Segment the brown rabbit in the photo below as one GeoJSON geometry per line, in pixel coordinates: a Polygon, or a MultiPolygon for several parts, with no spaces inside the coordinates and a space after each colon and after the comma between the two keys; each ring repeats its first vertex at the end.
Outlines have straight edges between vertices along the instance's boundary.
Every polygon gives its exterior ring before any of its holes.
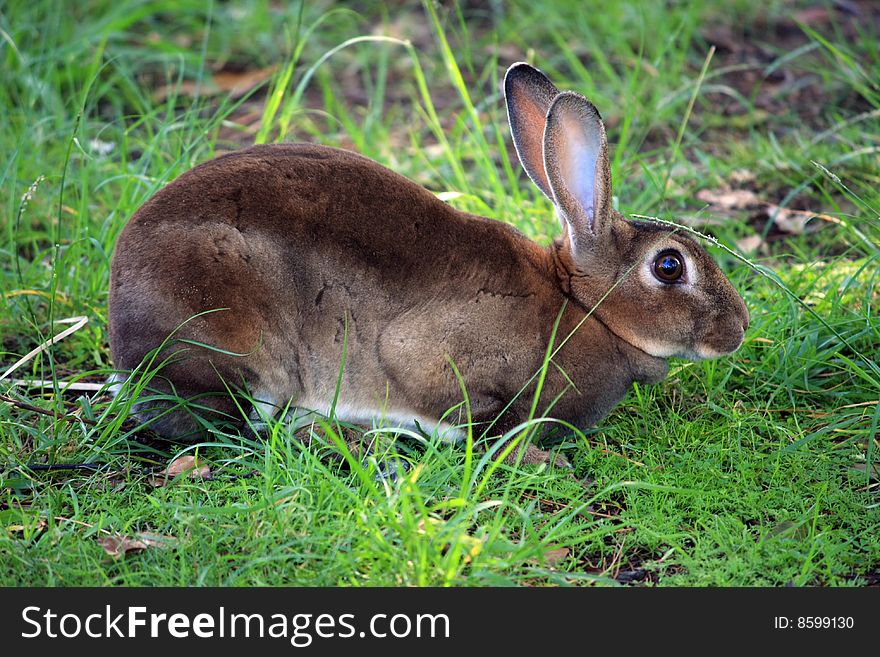
{"type": "MultiPolygon", "coordinates": [[[[596,423],[619,402],[634,381],[653,384],[667,375],[667,357],[713,358],[738,349],[749,321],[746,306],[712,259],[694,240],[655,223],[630,221],[614,210],[605,129],[596,108],[576,92],[559,92],[541,72],[523,62],[509,68],[503,84],[513,139],[527,174],[555,206],[564,231],[550,248],[538,246],[508,224],[455,210],[420,186],[370,160],[347,151],[307,144],[257,146],[216,158],[181,175],[144,204],[121,232],[112,264],[109,316],[111,354],[122,371],[136,369],[151,351],[164,344],[156,362],[174,354],[150,385],[196,402],[204,411],[238,415],[230,392],[246,390],[268,414],[287,405],[329,413],[342,369],[335,415],[360,423],[381,417],[394,424],[439,431],[451,439],[462,436],[463,412],[447,413],[464,399],[454,363],[468,394],[474,424],[500,434],[529,418],[539,372],[558,317],[555,350],[539,399],[539,412],[551,407],[547,416],[585,427],[596,423]]],[[[198,423],[189,411],[144,402],[137,409],[156,431],[167,436],[198,437],[198,423]]],[[[530,447],[533,461],[543,454],[530,447]]]]}

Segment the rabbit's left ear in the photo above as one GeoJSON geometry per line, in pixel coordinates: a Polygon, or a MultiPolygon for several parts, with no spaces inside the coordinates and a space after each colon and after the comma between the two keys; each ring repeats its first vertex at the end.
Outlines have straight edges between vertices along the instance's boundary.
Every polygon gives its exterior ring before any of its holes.
{"type": "Polygon", "coordinates": [[[506,73],[504,81],[504,92],[511,133],[521,164],[531,179],[552,202],[553,196],[545,169],[543,153],[544,137],[547,115],[553,100],[560,92],[543,73],[525,62],[519,62],[510,66],[506,73]]]}
{"type": "Polygon", "coordinates": [[[604,126],[596,108],[581,95],[568,91],[558,94],[549,108],[543,142],[544,165],[557,212],[568,229],[574,255],[596,252],[608,238],[612,222],[612,191],[607,142],[604,126]]]}

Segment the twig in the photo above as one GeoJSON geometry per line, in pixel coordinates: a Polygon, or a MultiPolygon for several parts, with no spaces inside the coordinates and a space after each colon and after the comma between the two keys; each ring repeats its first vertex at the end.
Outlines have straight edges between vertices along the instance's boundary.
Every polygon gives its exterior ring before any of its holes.
{"type": "MultiPolygon", "coordinates": [[[[560,510],[570,510],[573,508],[571,505],[540,497],[522,491],[521,496],[527,499],[540,501],[539,503],[555,507],[560,510]]],[[[589,508],[583,510],[590,515],[610,519],[616,518],[618,516],[592,510],[589,508]]],[[[581,512],[577,515],[584,516],[584,512],[581,512]]]]}
{"type": "Polygon", "coordinates": [[[96,471],[109,465],[105,463],[76,463],[74,464],[31,464],[20,466],[35,471],[43,471],[76,470],[82,469],[87,470],[96,471]]]}
{"type": "Polygon", "coordinates": [[[87,316],[79,316],[70,318],[58,320],[54,323],[74,325],[48,339],[16,362],[0,375],[0,381],[6,378],[17,369],[35,356],[66,337],[82,328],[88,321],[87,316]]]}
{"type": "Polygon", "coordinates": [[[18,408],[25,410],[52,417],[57,420],[61,420],[69,422],[82,422],[91,426],[97,426],[97,422],[89,419],[74,415],[64,414],[60,414],[55,411],[51,411],[31,404],[14,399],[4,395],[0,395],[0,402],[6,403],[18,408]]]}
{"type": "MultiPolygon", "coordinates": [[[[79,391],[98,392],[104,390],[109,385],[105,383],[73,382],[61,381],[57,381],[58,389],[63,393],[69,391],[79,391]]],[[[30,379],[10,379],[9,381],[12,385],[21,386],[47,388],[54,388],[56,382],[50,380],[30,379]]]]}

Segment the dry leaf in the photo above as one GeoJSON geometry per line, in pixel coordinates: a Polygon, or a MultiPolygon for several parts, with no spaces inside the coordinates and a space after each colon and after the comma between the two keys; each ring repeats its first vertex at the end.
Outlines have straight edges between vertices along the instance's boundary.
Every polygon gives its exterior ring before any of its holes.
{"type": "Polygon", "coordinates": [[[742,187],[748,184],[755,182],[756,178],[754,171],[747,169],[738,169],[731,171],[727,177],[735,186],[742,187]]]}
{"type": "Polygon", "coordinates": [[[767,209],[768,214],[773,217],[774,224],[782,231],[787,233],[799,235],[806,232],[808,222],[814,217],[811,213],[793,210],[772,205],[769,205],[767,209]]]}
{"type": "MultiPolygon", "coordinates": [[[[757,210],[751,217],[751,220],[772,218],[774,224],[779,231],[785,233],[799,235],[807,232],[810,220],[817,217],[825,219],[826,215],[818,215],[809,211],[786,208],[761,200],[753,191],[746,189],[735,189],[725,188],[717,191],[705,189],[699,191],[696,195],[697,199],[710,204],[713,212],[727,213],[744,210],[757,210]]],[[[746,245],[752,249],[740,248],[747,252],[760,246],[751,238],[746,238],[746,245]]],[[[739,176],[738,180],[745,181],[743,177],[739,176]]]]}
{"type": "Polygon", "coordinates": [[[812,27],[826,25],[832,21],[832,16],[828,8],[824,7],[811,7],[795,12],[792,17],[794,23],[801,23],[812,27]]]}
{"type": "Polygon", "coordinates": [[[726,210],[737,210],[748,209],[762,204],[755,193],[747,189],[733,190],[727,189],[716,192],[708,189],[702,189],[696,195],[697,199],[726,210]]]}
{"type": "Polygon", "coordinates": [[[152,547],[164,548],[176,544],[177,540],[176,537],[166,536],[145,532],[137,534],[133,537],[127,537],[120,535],[111,535],[98,537],[98,541],[101,546],[109,555],[115,559],[122,558],[130,552],[139,552],[152,547]]]}
{"type": "Polygon", "coordinates": [[[544,559],[546,564],[551,567],[555,567],[561,562],[569,556],[570,552],[568,548],[563,547],[546,551],[544,554],[544,559]]]}
{"type": "Polygon", "coordinates": [[[102,536],[97,539],[99,543],[106,553],[115,559],[121,558],[130,551],[140,551],[145,549],[149,546],[139,540],[127,538],[120,536],[114,536],[102,536]]]}
{"type": "Polygon", "coordinates": [[[751,235],[736,241],[736,245],[739,251],[743,254],[748,255],[756,252],[764,245],[764,241],[760,235],[751,235]]]}
{"type": "Polygon", "coordinates": [[[204,96],[213,96],[219,94],[219,89],[214,85],[212,80],[206,80],[201,83],[195,81],[187,80],[177,84],[170,84],[161,86],[156,89],[153,94],[153,100],[157,103],[162,103],[172,96],[176,96],[195,97],[197,95],[204,96]]]}
{"type": "Polygon", "coordinates": [[[168,547],[176,544],[178,539],[173,536],[161,535],[149,532],[141,532],[136,535],[137,539],[146,544],[147,547],[168,547]]]}
{"type": "Polygon", "coordinates": [[[725,50],[732,52],[739,52],[742,48],[741,42],[736,39],[731,28],[726,26],[719,25],[703,30],[702,34],[704,39],[710,44],[715,45],[718,49],[725,50]]]}
{"type": "Polygon", "coordinates": [[[239,98],[270,77],[276,70],[277,66],[270,66],[263,69],[244,71],[234,71],[222,70],[215,73],[212,77],[201,82],[186,80],[179,84],[164,85],[156,89],[153,95],[155,102],[162,102],[173,95],[193,97],[198,94],[205,97],[227,94],[233,99],[239,98]]]}
{"type": "Polygon", "coordinates": [[[272,75],[278,67],[273,65],[262,69],[238,72],[228,71],[220,71],[213,75],[213,80],[214,84],[220,91],[228,93],[233,98],[237,98],[245,94],[272,75]]]}
{"type": "Polygon", "coordinates": [[[21,532],[28,531],[37,532],[41,531],[47,527],[47,521],[43,518],[38,518],[36,522],[31,525],[27,525],[15,524],[7,526],[6,530],[10,532],[21,532]]]}
{"type": "Polygon", "coordinates": [[[188,476],[195,479],[199,478],[206,479],[212,475],[209,466],[200,461],[197,461],[195,456],[191,455],[185,455],[174,460],[169,466],[166,471],[166,475],[170,478],[188,472],[188,476]]]}
{"type": "Polygon", "coordinates": [[[210,479],[212,475],[210,467],[201,460],[197,460],[195,456],[189,454],[180,457],[171,462],[166,470],[162,475],[149,477],[149,483],[155,487],[160,487],[165,485],[172,479],[187,472],[188,478],[195,479],[210,479]]]}
{"type": "MultiPolygon", "coordinates": [[[[880,463],[873,463],[870,472],[870,478],[880,481],[880,463]]],[[[852,466],[852,469],[858,471],[862,475],[868,472],[867,464],[863,463],[859,463],[852,466]]]]}
{"type": "Polygon", "coordinates": [[[707,214],[705,215],[677,215],[675,218],[678,223],[691,227],[699,229],[709,226],[720,226],[724,224],[724,221],[707,214]]]}

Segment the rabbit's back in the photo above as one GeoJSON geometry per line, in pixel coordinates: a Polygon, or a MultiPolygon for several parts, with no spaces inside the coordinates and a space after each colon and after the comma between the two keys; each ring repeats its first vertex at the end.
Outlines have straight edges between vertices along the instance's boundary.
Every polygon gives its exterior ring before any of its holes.
{"type": "MultiPolygon", "coordinates": [[[[182,264],[193,273],[191,278],[204,281],[203,272],[190,269],[201,264],[216,270],[215,264],[276,277],[306,258],[323,260],[352,258],[345,272],[377,273],[398,294],[424,272],[435,272],[430,280],[416,279],[418,295],[424,296],[423,284],[449,282],[442,272],[454,266],[465,277],[482,274],[487,259],[499,270],[528,261],[534,273],[546,274],[546,254],[508,224],[458,212],[422,187],[368,159],[342,150],[302,143],[254,147],[217,158],[188,171],[160,191],[137,211],[119,238],[116,258],[125,260],[127,273],[142,275],[153,271],[159,279],[179,278],[182,264]],[[271,258],[265,267],[250,261],[261,256],[271,258]]],[[[337,269],[312,263],[311,271],[324,275],[337,269]]],[[[515,286],[523,273],[506,282],[515,286]]]]}

